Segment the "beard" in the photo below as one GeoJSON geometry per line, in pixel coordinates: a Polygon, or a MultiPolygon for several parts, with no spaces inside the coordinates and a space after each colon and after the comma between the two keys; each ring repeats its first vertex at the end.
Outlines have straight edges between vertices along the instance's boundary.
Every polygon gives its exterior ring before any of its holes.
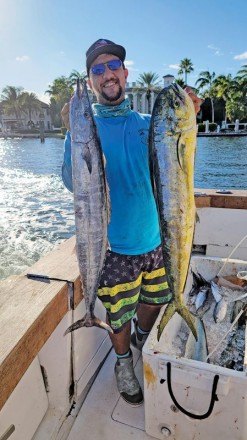
{"type": "Polygon", "coordinates": [[[106,101],[110,102],[114,102],[118,100],[119,100],[122,95],[123,91],[122,87],[119,84],[119,89],[114,96],[110,96],[110,97],[103,91],[101,92],[102,96],[106,101]]]}

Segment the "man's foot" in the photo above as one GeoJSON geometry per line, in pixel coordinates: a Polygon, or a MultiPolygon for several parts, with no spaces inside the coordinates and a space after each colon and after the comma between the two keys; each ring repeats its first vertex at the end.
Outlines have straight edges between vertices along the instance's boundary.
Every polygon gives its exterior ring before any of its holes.
{"type": "Polygon", "coordinates": [[[142,351],[143,346],[147,339],[149,335],[149,333],[145,334],[141,334],[138,330],[138,323],[136,319],[134,317],[133,321],[134,325],[134,331],[131,335],[131,344],[140,351],[142,351]]]}
{"type": "Polygon", "coordinates": [[[142,390],[134,372],[132,351],[130,356],[126,358],[118,359],[115,365],[115,373],[117,382],[117,386],[120,394],[125,401],[129,404],[133,406],[140,406],[143,402],[143,395],[142,390]]]}

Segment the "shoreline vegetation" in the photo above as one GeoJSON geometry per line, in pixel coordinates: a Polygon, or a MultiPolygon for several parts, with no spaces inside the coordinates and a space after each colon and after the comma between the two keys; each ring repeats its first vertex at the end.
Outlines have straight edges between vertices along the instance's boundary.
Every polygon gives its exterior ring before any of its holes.
{"type": "MultiPolygon", "coordinates": [[[[50,127],[62,127],[61,111],[65,103],[69,101],[74,92],[74,88],[78,81],[84,81],[88,78],[85,71],[79,72],[74,69],[68,77],[63,75],[54,79],[45,92],[50,97],[50,103],[49,105],[39,101],[35,93],[25,91],[23,87],[19,87],[7,85],[0,93],[0,125],[5,129],[18,130],[22,127],[30,127],[50,129],[50,127]]],[[[228,124],[247,124],[247,64],[243,64],[235,77],[230,74],[226,75],[222,74],[218,76],[214,72],[206,71],[201,71],[192,89],[202,100],[201,110],[197,117],[198,125],[203,125],[205,121],[215,125],[222,129],[228,124]]],[[[151,94],[157,95],[162,88],[162,81],[155,72],[145,72],[140,74],[135,83],[130,87],[129,94],[131,98],[131,103],[134,107],[134,101],[133,94],[145,95],[147,112],[151,114],[151,94]]],[[[192,62],[189,58],[185,58],[180,61],[178,75],[177,79],[172,75],[167,75],[171,81],[175,81],[182,87],[188,86],[188,75],[195,70],[192,62]]],[[[93,103],[95,97],[91,96],[93,103]]]]}

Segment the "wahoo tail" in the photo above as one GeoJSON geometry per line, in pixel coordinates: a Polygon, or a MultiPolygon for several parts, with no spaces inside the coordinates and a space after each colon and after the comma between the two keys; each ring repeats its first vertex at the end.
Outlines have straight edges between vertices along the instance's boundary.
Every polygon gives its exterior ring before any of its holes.
{"type": "Polygon", "coordinates": [[[79,328],[84,327],[91,327],[96,326],[108,331],[108,332],[113,333],[113,331],[111,327],[106,323],[95,316],[89,317],[86,313],[85,316],[81,319],[77,321],[70,326],[69,326],[67,330],[65,331],[64,336],[67,334],[76,330],[79,328]]]}

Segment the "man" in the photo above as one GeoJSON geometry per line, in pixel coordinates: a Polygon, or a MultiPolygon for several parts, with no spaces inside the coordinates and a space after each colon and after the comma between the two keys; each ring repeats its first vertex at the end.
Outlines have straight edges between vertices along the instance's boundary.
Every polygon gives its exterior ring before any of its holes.
{"type": "MultiPolygon", "coordinates": [[[[107,311],[107,320],[114,332],[110,336],[117,358],[115,369],[118,390],[125,401],[134,406],[140,405],[143,401],[143,393],[134,372],[132,353],[130,347],[130,342],[140,350],[144,344],[162,306],[170,301],[172,297],[167,284],[161,248],[161,241],[157,211],[151,185],[148,162],[148,133],[151,115],[144,115],[131,111],[129,101],[125,97],[125,87],[128,71],[124,65],[126,53],[125,48],[106,39],[100,39],[91,45],[86,54],[86,64],[88,76],[88,85],[97,98],[97,104],[93,105],[96,123],[103,151],[106,158],[106,173],[110,189],[111,209],[111,218],[108,230],[108,237],[110,248],[107,252],[101,277],[98,295],[107,311]],[[135,331],[131,336],[131,321],[136,312],[137,318],[135,325],[135,331]]],[[[66,133],[63,170],[63,179],[66,187],[72,192],[71,147],[70,133],[66,133]]],[[[196,111],[200,108],[200,100],[187,88],[193,99],[196,111]]],[[[68,104],[62,111],[64,122],[68,127],[68,104]]]]}

